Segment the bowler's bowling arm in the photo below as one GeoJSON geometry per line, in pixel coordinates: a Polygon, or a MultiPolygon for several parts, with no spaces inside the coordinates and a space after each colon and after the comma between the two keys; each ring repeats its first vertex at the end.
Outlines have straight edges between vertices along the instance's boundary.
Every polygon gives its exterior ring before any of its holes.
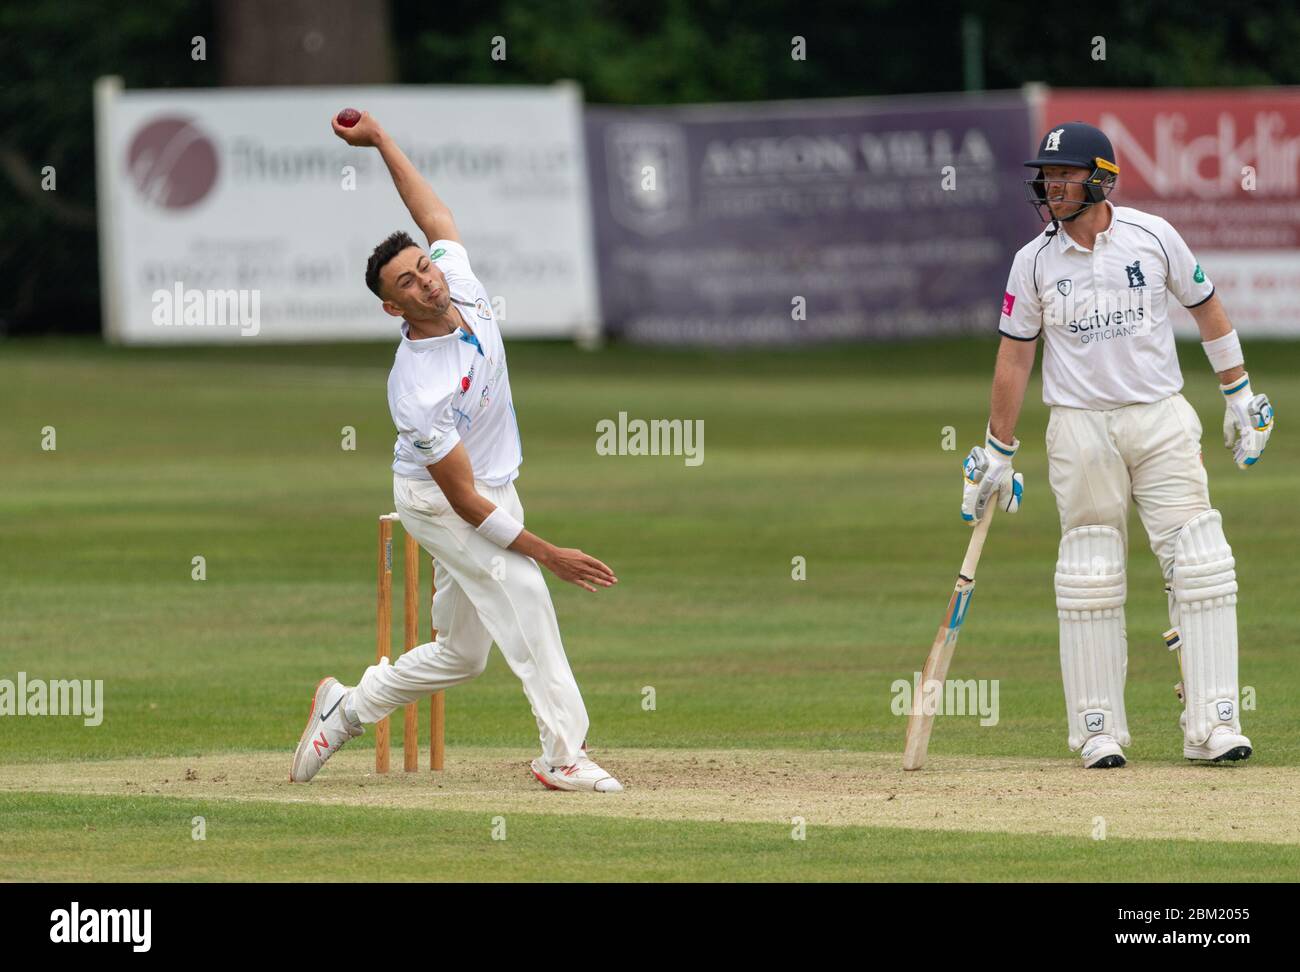
{"type": "Polygon", "coordinates": [[[424,234],[430,244],[439,239],[444,239],[461,242],[458,230],[450,210],[386,131],[381,131],[377,137],[375,143],[389,171],[396,189],[414,221],[424,234]]]}

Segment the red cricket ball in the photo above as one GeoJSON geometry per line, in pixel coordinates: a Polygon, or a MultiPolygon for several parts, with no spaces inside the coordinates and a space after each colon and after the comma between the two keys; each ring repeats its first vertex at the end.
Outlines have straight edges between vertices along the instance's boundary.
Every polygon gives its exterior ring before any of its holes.
{"type": "Polygon", "coordinates": [[[361,118],[361,113],[355,109],[351,108],[345,108],[339,112],[336,118],[339,125],[346,128],[354,127],[361,118]]]}

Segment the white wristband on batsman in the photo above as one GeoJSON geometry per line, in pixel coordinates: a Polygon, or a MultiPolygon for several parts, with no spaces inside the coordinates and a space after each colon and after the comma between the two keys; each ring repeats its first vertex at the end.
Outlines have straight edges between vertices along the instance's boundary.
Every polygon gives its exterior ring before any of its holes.
{"type": "Polygon", "coordinates": [[[1210,362],[1213,371],[1218,374],[1245,363],[1239,339],[1237,332],[1233,329],[1225,335],[1207,342],[1202,342],[1202,346],[1210,362]]]}
{"type": "Polygon", "coordinates": [[[476,529],[477,533],[502,548],[508,548],[517,538],[524,529],[524,525],[513,517],[502,507],[498,506],[488,517],[484,519],[476,529]]]}

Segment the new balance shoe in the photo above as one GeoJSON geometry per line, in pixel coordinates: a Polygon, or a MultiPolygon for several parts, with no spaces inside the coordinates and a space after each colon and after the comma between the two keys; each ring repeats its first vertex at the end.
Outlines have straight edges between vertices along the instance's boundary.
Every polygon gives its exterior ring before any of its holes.
{"type": "Polygon", "coordinates": [[[347,719],[344,713],[344,702],[349,690],[332,677],[327,677],[319,683],[313,697],[308,719],[293,759],[290,782],[308,782],[319,772],[324,763],[350,739],[364,734],[364,727],[347,719]]]}
{"type": "Polygon", "coordinates": [[[533,760],[530,767],[536,779],[549,789],[570,791],[619,792],[624,789],[617,779],[605,771],[584,754],[574,765],[562,767],[550,767],[540,758],[533,760]]]}

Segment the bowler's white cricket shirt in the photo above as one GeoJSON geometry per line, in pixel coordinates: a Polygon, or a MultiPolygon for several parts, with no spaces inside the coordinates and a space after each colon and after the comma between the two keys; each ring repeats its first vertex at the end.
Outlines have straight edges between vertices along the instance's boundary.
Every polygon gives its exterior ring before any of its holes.
{"type": "Polygon", "coordinates": [[[388,381],[388,403],[398,434],[394,450],[393,473],[410,478],[432,479],[426,467],[443,459],[459,442],[464,442],[476,479],[497,487],[516,479],[522,459],[522,446],[511,396],[504,345],[487,292],[473,274],[465,248],[453,240],[434,241],[429,255],[445,275],[454,305],[468,325],[444,336],[412,340],[405,320],[401,325],[402,337],[388,381]]]}
{"type": "Polygon", "coordinates": [[[1176,230],[1164,218],[1104,202],[1111,212],[1109,228],[1099,234],[1091,252],[1072,240],[1064,229],[1050,237],[1046,230],[1016,254],[1003,300],[1000,334],[1028,342],[1043,334],[1043,399],[1046,404],[1098,410],[1158,401],[1181,390],[1183,383],[1167,309],[1170,298],[1192,308],[1210,299],[1215,289],[1176,230]]]}

